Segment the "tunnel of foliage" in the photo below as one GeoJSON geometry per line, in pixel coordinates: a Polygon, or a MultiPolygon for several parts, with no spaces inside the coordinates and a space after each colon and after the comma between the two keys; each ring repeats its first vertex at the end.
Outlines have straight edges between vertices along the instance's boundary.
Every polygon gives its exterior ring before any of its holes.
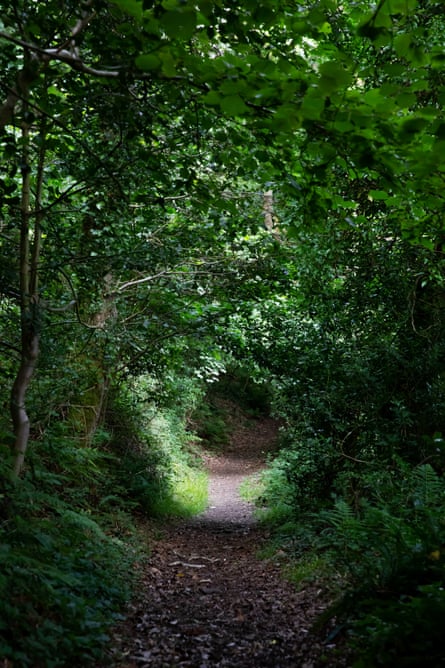
{"type": "Polygon", "coordinates": [[[129,577],[147,553],[138,527],[142,518],[196,513],[206,505],[206,483],[194,429],[209,387],[217,387],[256,410],[270,409],[283,425],[280,451],[263,476],[258,502],[260,515],[274,527],[281,550],[287,553],[297,587],[314,577],[332,589],[336,602],[327,614],[339,620],[335,631],[354,651],[357,666],[438,666],[445,658],[443,644],[445,537],[445,231],[444,227],[445,133],[444,13],[442,3],[434,0],[306,0],[301,2],[194,0],[0,1],[0,397],[0,657],[8,666],[90,665],[102,657],[110,629],[132,592],[129,577]]]}

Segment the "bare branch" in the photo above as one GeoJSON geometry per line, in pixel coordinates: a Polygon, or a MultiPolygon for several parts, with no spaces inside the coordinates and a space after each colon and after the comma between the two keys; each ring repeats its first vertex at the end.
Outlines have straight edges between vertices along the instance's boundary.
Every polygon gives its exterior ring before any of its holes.
{"type": "Polygon", "coordinates": [[[14,352],[20,356],[21,352],[21,350],[17,347],[13,345],[3,341],[0,341],[0,347],[7,348],[5,349],[10,350],[14,352]]]}
{"type": "Polygon", "coordinates": [[[166,275],[171,275],[179,272],[172,272],[171,270],[165,269],[158,273],[153,275],[130,281],[128,281],[117,288],[117,292],[121,292],[131,287],[149,282],[156,280],[156,279],[166,275]]]}
{"type": "Polygon", "coordinates": [[[42,308],[51,313],[61,313],[71,309],[76,306],[77,302],[73,298],[70,302],[63,306],[59,307],[51,307],[46,304],[43,301],[42,305],[42,308]]]}
{"type": "Polygon", "coordinates": [[[66,63],[74,69],[94,76],[110,78],[115,78],[119,76],[119,71],[115,70],[103,70],[90,67],[84,63],[75,50],[69,51],[60,47],[45,49],[21,39],[12,36],[0,30],[0,37],[8,41],[24,48],[33,53],[38,54],[43,62],[48,62],[55,59],[66,63]]]}
{"type": "Polygon", "coordinates": [[[103,70],[94,68],[89,66],[84,63],[76,51],[72,52],[65,50],[60,50],[59,48],[41,49],[28,45],[28,49],[33,49],[37,51],[41,54],[43,59],[54,59],[64,62],[74,69],[83,73],[102,78],[116,78],[120,75],[119,70],[103,70]]]}

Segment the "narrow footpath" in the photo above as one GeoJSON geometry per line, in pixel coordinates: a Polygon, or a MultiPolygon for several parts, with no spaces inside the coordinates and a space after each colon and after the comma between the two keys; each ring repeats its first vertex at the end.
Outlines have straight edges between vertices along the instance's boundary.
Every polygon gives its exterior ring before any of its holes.
{"type": "Polygon", "coordinates": [[[266,454],[275,448],[277,437],[277,424],[269,418],[251,419],[239,414],[234,420],[230,444],[221,455],[205,457],[210,476],[208,510],[191,520],[168,523],[161,528],[156,540],[151,539],[151,554],[142,576],[139,594],[130,607],[125,622],[116,630],[110,663],[120,668],[214,668],[218,667],[251,668],[305,668],[346,666],[345,660],[336,656],[335,648],[326,644],[310,630],[312,622],[325,607],[323,592],[314,585],[300,591],[284,579],[278,559],[261,560],[257,553],[267,539],[265,532],[255,521],[251,505],[240,498],[239,489],[241,482],[264,467],[266,454]]]}

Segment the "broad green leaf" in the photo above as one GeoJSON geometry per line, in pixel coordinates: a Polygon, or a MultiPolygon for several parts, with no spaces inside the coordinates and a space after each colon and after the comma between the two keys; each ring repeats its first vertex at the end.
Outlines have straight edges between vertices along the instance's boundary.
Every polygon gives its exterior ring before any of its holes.
{"type": "Polygon", "coordinates": [[[409,108],[414,106],[417,102],[417,98],[414,93],[406,92],[401,92],[395,99],[396,105],[402,108],[409,108]]]}
{"type": "Polygon", "coordinates": [[[234,79],[228,79],[224,82],[222,84],[219,88],[220,92],[224,95],[236,95],[244,92],[247,86],[245,79],[236,78],[234,79]]]}
{"type": "Polygon", "coordinates": [[[219,93],[215,91],[210,91],[204,95],[202,99],[204,103],[208,105],[213,106],[219,105],[221,101],[221,97],[219,93]]]}
{"type": "Polygon", "coordinates": [[[325,100],[324,97],[320,97],[320,93],[317,91],[310,91],[304,98],[301,107],[301,112],[304,118],[311,120],[315,120],[320,118],[323,112],[325,104],[325,100]]]}
{"type": "Polygon", "coordinates": [[[363,102],[371,107],[376,111],[382,112],[386,115],[390,113],[395,106],[395,103],[392,97],[385,95],[384,90],[378,88],[367,91],[362,96],[363,102]]]}
{"type": "Polygon", "coordinates": [[[421,133],[429,123],[426,119],[419,117],[414,117],[404,121],[402,124],[402,133],[405,135],[411,135],[421,133]]]}
{"type": "Polygon", "coordinates": [[[230,116],[239,116],[245,114],[248,110],[248,108],[242,99],[239,95],[231,95],[221,99],[220,106],[222,111],[230,116]]]}
{"type": "Polygon", "coordinates": [[[352,74],[346,66],[340,62],[331,61],[320,64],[319,71],[322,77],[319,83],[320,89],[324,92],[329,93],[335,90],[349,85],[352,81],[352,74]]]}
{"type": "Polygon", "coordinates": [[[177,75],[177,63],[170,50],[164,49],[159,53],[159,57],[162,63],[162,71],[165,76],[169,77],[173,77],[177,75]]]}
{"type": "Polygon", "coordinates": [[[412,41],[412,35],[409,33],[398,34],[394,39],[394,48],[396,52],[399,57],[404,57],[409,54],[410,48],[412,41]]]}
{"type": "Polygon", "coordinates": [[[388,199],[389,198],[389,194],[385,191],[381,190],[370,190],[368,194],[368,199],[371,201],[383,201],[388,199]]]}
{"type": "Polygon", "coordinates": [[[395,14],[402,14],[409,15],[409,13],[416,9],[418,4],[418,0],[386,0],[385,5],[388,13],[395,14]]]}
{"type": "MultiPolygon", "coordinates": [[[[392,27],[392,17],[387,4],[386,3],[380,10],[374,18],[373,22],[373,26],[378,29],[388,29],[392,27]]],[[[378,38],[382,36],[381,32],[378,38]]]]}
{"type": "Polygon", "coordinates": [[[140,69],[144,71],[150,71],[158,69],[160,66],[160,59],[156,55],[150,54],[142,55],[136,57],[135,62],[136,66],[140,69]]]}
{"type": "Polygon", "coordinates": [[[161,17],[160,22],[166,33],[171,38],[175,38],[187,40],[193,35],[196,29],[196,15],[194,11],[168,11],[161,17]]]}
{"type": "Polygon", "coordinates": [[[330,24],[326,21],[321,24],[322,25],[318,28],[318,32],[322,34],[328,35],[332,33],[332,28],[330,24]]]}
{"type": "Polygon", "coordinates": [[[115,4],[123,11],[137,19],[141,21],[143,10],[143,3],[138,0],[112,0],[114,4],[115,4]]]}
{"type": "Polygon", "coordinates": [[[64,98],[65,96],[65,94],[57,87],[53,85],[54,86],[50,86],[47,90],[48,94],[54,96],[64,98]]]}
{"type": "Polygon", "coordinates": [[[198,0],[197,5],[199,9],[205,16],[209,16],[212,12],[214,9],[214,3],[210,0],[198,0]]]}

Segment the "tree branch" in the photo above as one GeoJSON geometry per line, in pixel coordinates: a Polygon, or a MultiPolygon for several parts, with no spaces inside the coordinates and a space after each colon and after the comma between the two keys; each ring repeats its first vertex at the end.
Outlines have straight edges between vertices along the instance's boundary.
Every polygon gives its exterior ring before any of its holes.
{"type": "MultiPolygon", "coordinates": [[[[11,35],[0,30],[0,37],[37,55],[43,63],[52,60],[58,60],[66,63],[76,70],[99,77],[111,78],[115,78],[119,77],[119,70],[104,70],[91,67],[85,64],[78,54],[76,49],[69,51],[60,47],[54,48],[43,48],[11,35]]],[[[84,22],[83,26],[87,25],[84,22]]]]}

